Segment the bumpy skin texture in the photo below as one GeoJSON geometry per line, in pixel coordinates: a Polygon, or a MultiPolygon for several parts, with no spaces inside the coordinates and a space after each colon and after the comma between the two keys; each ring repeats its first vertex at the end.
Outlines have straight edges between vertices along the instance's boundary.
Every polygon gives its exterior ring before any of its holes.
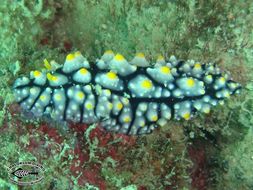
{"type": "Polygon", "coordinates": [[[193,117],[197,111],[209,113],[210,107],[219,104],[223,104],[223,100],[233,94],[239,93],[241,86],[235,82],[226,74],[222,74],[217,66],[213,64],[202,64],[189,60],[185,62],[177,60],[174,56],[170,57],[169,61],[165,61],[163,57],[159,56],[155,64],[150,64],[145,58],[144,54],[139,53],[129,62],[120,54],[115,54],[110,50],[105,52],[103,56],[94,63],[90,63],[78,52],[68,55],[63,66],[54,63],[50,64],[45,60],[46,70],[40,71],[31,71],[30,78],[24,77],[18,78],[14,84],[14,92],[17,98],[17,102],[26,110],[30,110],[34,115],[39,116],[48,114],[53,118],[57,120],[65,120],[90,124],[98,122],[107,130],[131,135],[135,135],[151,133],[158,126],[165,125],[167,121],[172,118],[179,119],[183,118],[187,120],[193,117]]]}

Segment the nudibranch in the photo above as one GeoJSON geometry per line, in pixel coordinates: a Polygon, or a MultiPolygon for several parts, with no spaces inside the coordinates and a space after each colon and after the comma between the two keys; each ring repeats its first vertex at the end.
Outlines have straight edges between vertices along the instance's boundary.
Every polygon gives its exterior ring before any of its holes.
{"type": "Polygon", "coordinates": [[[46,69],[39,71],[38,70],[30,72],[30,77],[23,76],[15,80],[13,87],[16,99],[23,109],[31,111],[36,116],[50,115],[53,119],[91,124],[98,123],[107,130],[130,135],[135,135],[151,133],[156,127],[165,125],[171,119],[182,119],[189,120],[198,112],[209,113],[211,106],[224,103],[224,99],[228,98],[231,94],[239,93],[241,88],[240,84],[236,83],[227,73],[222,73],[215,63],[202,64],[191,60],[186,61],[178,60],[173,55],[166,61],[164,57],[160,55],[154,63],[150,63],[145,57],[143,53],[137,53],[135,57],[130,61],[126,60],[123,55],[109,50],[93,63],[89,63],[87,59],[79,52],[68,54],[64,64],[60,65],[54,62],[44,61],[46,69]]]}

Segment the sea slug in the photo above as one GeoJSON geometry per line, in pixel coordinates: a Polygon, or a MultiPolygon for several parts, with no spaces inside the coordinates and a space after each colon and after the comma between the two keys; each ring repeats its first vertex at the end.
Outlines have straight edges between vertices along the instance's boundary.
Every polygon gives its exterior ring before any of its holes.
{"type": "Polygon", "coordinates": [[[80,52],[71,53],[67,56],[64,64],[60,65],[44,60],[46,69],[40,71],[36,70],[31,72],[29,77],[24,76],[16,79],[13,86],[16,99],[23,109],[31,111],[36,116],[40,116],[48,114],[55,120],[63,120],[90,124],[95,123],[100,123],[106,130],[131,135],[135,135],[151,133],[158,126],[164,126],[171,118],[188,120],[194,116],[197,111],[206,113],[210,113],[210,107],[219,104],[223,104],[223,100],[233,94],[239,93],[241,86],[232,80],[229,75],[225,73],[221,73],[220,69],[213,63],[203,64],[191,60],[185,61],[178,60],[172,55],[167,62],[162,55],[152,64],[146,59],[143,53],[137,53],[135,57],[129,62],[120,54],[114,54],[112,50],[108,50],[94,63],[90,63],[84,58],[80,52]]]}

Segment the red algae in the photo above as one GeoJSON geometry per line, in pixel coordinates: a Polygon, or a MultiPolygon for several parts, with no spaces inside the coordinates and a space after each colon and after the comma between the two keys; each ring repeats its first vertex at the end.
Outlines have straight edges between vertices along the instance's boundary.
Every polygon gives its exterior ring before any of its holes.
{"type": "Polygon", "coordinates": [[[44,134],[48,136],[48,137],[56,142],[56,143],[61,144],[63,142],[63,138],[58,132],[56,128],[49,127],[45,124],[41,124],[39,128],[37,129],[40,131],[44,134]]]}
{"type": "MultiPolygon", "coordinates": [[[[42,122],[34,124],[32,123],[26,123],[20,118],[13,114],[13,125],[19,123],[19,127],[11,128],[6,127],[6,130],[12,130],[13,134],[18,133],[19,139],[27,139],[20,142],[21,149],[32,154],[41,163],[48,167],[49,172],[58,173],[62,178],[61,173],[65,173],[65,182],[71,186],[77,185],[83,187],[87,184],[92,185],[101,189],[115,189],[117,183],[122,185],[120,187],[132,184],[135,184],[144,189],[152,187],[152,181],[169,190],[172,186],[165,183],[177,184],[177,181],[182,181],[177,174],[173,174],[170,178],[170,172],[174,170],[181,170],[173,160],[172,153],[168,157],[167,153],[163,152],[169,144],[168,132],[160,136],[160,140],[151,136],[144,136],[140,137],[109,133],[99,126],[91,126],[84,124],[80,124],[68,123],[66,130],[59,129],[63,126],[52,126],[52,123],[42,122]],[[144,178],[143,174],[150,176],[150,178],[144,178]],[[148,144],[146,137],[151,137],[148,144]],[[165,156],[166,160],[161,161],[165,156]],[[176,169],[172,168],[176,165],[176,169]]],[[[172,139],[173,144],[178,143],[178,139],[182,139],[178,133],[177,138],[172,139]]]]}
{"type": "Polygon", "coordinates": [[[192,183],[192,187],[196,188],[198,190],[207,190],[208,184],[208,170],[206,167],[207,160],[204,146],[197,146],[195,143],[193,147],[193,145],[188,148],[188,151],[189,155],[192,160],[194,165],[192,169],[191,175],[192,183]]]}

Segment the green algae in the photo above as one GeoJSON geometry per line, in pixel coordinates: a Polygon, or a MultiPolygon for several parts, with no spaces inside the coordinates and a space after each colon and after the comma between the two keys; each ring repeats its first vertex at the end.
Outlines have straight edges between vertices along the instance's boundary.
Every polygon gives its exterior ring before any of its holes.
{"type": "Polygon", "coordinates": [[[232,189],[232,188],[241,189],[251,189],[253,188],[253,184],[252,180],[253,176],[253,173],[251,169],[253,166],[253,156],[252,158],[253,152],[252,144],[253,142],[253,131],[252,127],[251,127],[248,132],[245,136],[241,141],[237,141],[228,145],[227,144],[221,152],[221,156],[223,159],[227,161],[228,167],[228,168],[225,174],[220,179],[218,187],[220,187],[226,184],[226,187],[232,189]]]}
{"type": "Polygon", "coordinates": [[[133,185],[129,185],[129,186],[121,188],[120,190],[137,190],[137,186],[133,185]]]}
{"type": "Polygon", "coordinates": [[[89,137],[91,131],[97,127],[94,123],[94,125],[90,125],[88,129],[86,131],[84,135],[86,140],[87,140],[88,148],[89,146],[89,159],[90,161],[93,160],[97,159],[95,155],[96,150],[98,147],[98,140],[99,139],[95,138],[92,143],[89,137]]]}
{"type": "Polygon", "coordinates": [[[3,189],[14,190],[18,190],[18,187],[17,186],[10,183],[0,178],[0,188],[3,189]]]}

